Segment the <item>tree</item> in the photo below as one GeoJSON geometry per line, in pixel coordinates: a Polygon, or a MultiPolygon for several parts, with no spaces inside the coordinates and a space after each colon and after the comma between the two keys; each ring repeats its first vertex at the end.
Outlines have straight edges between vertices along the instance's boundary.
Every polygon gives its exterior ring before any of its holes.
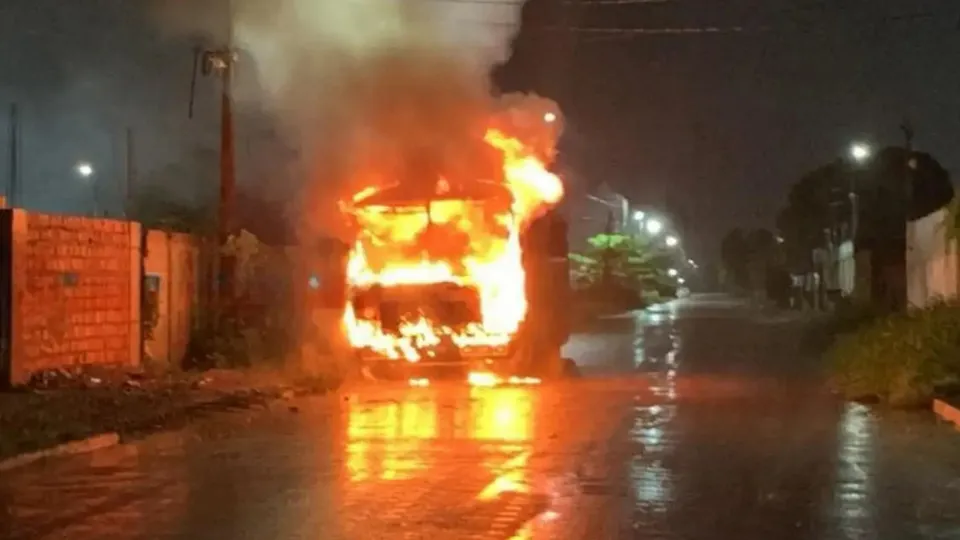
{"type": "Polygon", "coordinates": [[[747,289],[749,285],[749,273],[748,269],[749,255],[749,247],[745,232],[738,227],[728,232],[721,241],[721,258],[724,284],[728,286],[734,286],[741,289],[747,289]]]}
{"type": "MultiPolygon", "coordinates": [[[[219,178],[216,153],[208,149],[198,148],[177,161],[155,171],[136,186],[127,211],[128,216],[149,228],[209,236],[217,234],[219,195],[219,178]]],[[[295,229],[290,225],[294,220],[284,203],[271,190],[271,186],[265,182],[236,187],[231,204],[233,235],[243,228],[268,245],[286,245],[295,243],[295,229]]]]}
{"type": "Polygon", "coordinates": [[[875,249],[890,245],[893,240],[902,241],[905,232],[908,157],[913,161],[910,177],[909,219],[920,218],[944,206],[953,198],[953,188],[946,170],[929,154],[915,151],[910,157],[902,147],[888,147],[877,153],[868,163],[860,164],[837,160],[819,167],[804,175],[791,187],[786,204],[779,213],[776,221],[779,232],[783,238],[788,267],[801,272],[813,270],[812,254],[814,249],[824,246],[827,237],[826,232],[850,221],[852,210],[850,193],[855,192],[858,208],[857,247],[875,249]]]}
{"type": "Polygon", "coordinates": [[[782,266],[780,244],[775,234],[766,229],[745,230],[740,228],[735,228],[728,232],[721,244],[721,256],[727,283],[742,291],[755,293],[763,291],[768,293],[772,282],[771,276],[778,267],[782,266]]]}
{"type": "Polygon", "coordinates": [[[775,234],[766,229],[753,229],[747,236],[747,249],[749,289],[755,292],[766,291],[768,284],[768,275],[778,263],[778,245],[775,234]]]}
{"type": "Polygon", "coordinates": [[[602,233],[588,239],[589,249],[583,254],[571,254],[575,278],[583,285],[605,288],[628,288],[641,291],[647,288],[659,288],[669,281],[669,267],[671,256],[667,250],[655,246],[653,242],[646,238],[614,233],[602,233]]]}
{"type": "Polygon", "coordinates": [[[945,235],[947,240],[956,240],[960,239],[960,197],[954,195],[954,197],[947,206],[947,215],[944,222],[945,228],[945,235]]]}
{"type": "Polygon", "coordinates": [[[219,179],[217,150],[199,145],[184,153],[179,159],[153,171],[134,185],[127,209],[127,216],[148,228],[204,235],[213,234],[216,229],[216,204],[219,179]]]}
{"type": "Polygon", "coordinates": [[[840,163],[836,162],[818,168],[804,175],[791,187],[786,205],[777,216],[776,223],[780,235],[784,241],[787,264],[799,272],[805,272],[813,269],[813,250],[824,245],[825,239],[824,230],[831,225],[831,203],[836,197],[834,189],[842,184],[842,179],[837,176],[840,171],[840,163]]]}
{"type": "Polygon", "coordinates": [[[212,234],[215,230],[216,222],[215,208],[211,206],[192,202],[156,185],[152,185],[139,190],[136,195],[131,201],[127,216],[132,220],[139,222],[146,228],[202,235],[212,234]]]}

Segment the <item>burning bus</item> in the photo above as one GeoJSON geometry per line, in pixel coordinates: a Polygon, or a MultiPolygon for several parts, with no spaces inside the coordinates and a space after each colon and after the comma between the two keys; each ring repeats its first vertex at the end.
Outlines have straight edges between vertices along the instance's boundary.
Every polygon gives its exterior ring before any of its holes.
{"type": "Polygon", "coordinates": [[[491,129],[485,141],[503,154],[503,177],[491,180],[451,181],[443,177],[413,186],[397,185],[363,190],[344,206],[356,235],[346,263],[347,298],[344,315],[347,337],[361,364],[390,362],[408,369],[436,366],[464,366],[473,372],[488,372],[506,376],[551,373],[560,367],[560,348],[569,335],[563,314],[569,287],[565,223],[554,208],[563,196],[563,183],[517,140],[491,129]]]}

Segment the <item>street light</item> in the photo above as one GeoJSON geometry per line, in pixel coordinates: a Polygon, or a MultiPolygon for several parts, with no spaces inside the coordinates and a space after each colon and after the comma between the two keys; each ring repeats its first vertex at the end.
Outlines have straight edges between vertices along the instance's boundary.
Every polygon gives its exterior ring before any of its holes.
{"type": "Polygon", "coordinates": [[[74,167],[78,175],[84,178],[88,178],[92,176],[94,172],[93,166],[87,162],[80,162],[74,167]]]}
{"type": "Polygon", "coordinates": [[[655,236],[661,233],[663,229],[663,224],[659,219],[652,218],[648,220],[647,219],[645,227],[647,232],[651,235],[655,236]]]}
{"type": "Polygon", "coordinates": [[[543,118],[545,122],[549,123],[553,123],[557,120],[557,116],[555,113],[551,112],[546,112],[548,113],[545,113],[543,118]]]}
{"type": "Polygon", "coordinates": [[[641,221],[645,218],[645,214],[642,210],[638,210],[634,212],[634,219],[637,221],[641,221]]]}
{"type": "Polygon", "coordinates": [[[870,146],[863,143],[853,143],[850,148],[850,155],[857,163],[863,163],[871,157],[872,153],[870,146]]]}
{"type": "Polygon", "coordinates": [[[97,216],[99,212],[98,188],[96,179],[94,178],[95,170],[93,166],[89,162],[81,161],[76,164],[74,168],[77,175],[89,185],[92,198],[93,208],[93,215],[97,216]]]}
{"type": "MultiPolygon", "coordinates": [[[[859,221],[859,203],[857,193],[856,180],[857,172],[855,171],[850,177],[850,183],[848,195],[850,202],[850,237],[853,241],[857,238],[859,221]]],[[[850,150],[850,156],[858,165],[862,165],[871,158],[872,154],[870,146],[864,143],[857,142],[851,145],[850,150]]]]}
{"type": "Polygon", "coordinates": [[[665,242],[668,247],[676,247],[679,243],[679,241],[677,237],[671,235],[666,237],[665,242]]]}
{"type": "Polygon", "coordinates": [[[679,273],[677,269],[673,268],[670,268],[667,273],[668,273],[668,276],[672,277],[676,277],[678,274],[679,273]]]}
{"type": "Polygon", "coordinates": [[[681,277],[677,278],[677,283],[681,285],[682,285],[685,283],[685,279],[681,277]]]}

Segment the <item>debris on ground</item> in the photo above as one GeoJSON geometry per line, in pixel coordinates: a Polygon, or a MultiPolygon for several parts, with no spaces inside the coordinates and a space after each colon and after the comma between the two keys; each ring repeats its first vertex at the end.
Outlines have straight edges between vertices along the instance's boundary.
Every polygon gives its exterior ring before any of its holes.
{"type": "Polygon", "coordinates": [[[201,413],[222,409],[250,408],[261,406],[274,399],[289,400],[298,395],[322,393],[334,386],[327,381],[291,377],[275,371],[257,370],[212,370],[200,373],[176,373],[161,375],[148,375],[139,371],[99,367],[48,370],[34,374],[27,384],[8,392],[0,392],[0,460],[106,432],[119,432],[123,437],[175,425],[201,413]]]}

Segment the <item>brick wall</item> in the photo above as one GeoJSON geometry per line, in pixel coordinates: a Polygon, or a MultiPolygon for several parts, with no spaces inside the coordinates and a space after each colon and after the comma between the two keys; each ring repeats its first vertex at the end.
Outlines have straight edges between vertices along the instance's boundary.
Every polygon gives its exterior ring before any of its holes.
{"type": "Polygon", "coordinates": [[[39,370],[82,365],[137,365],[139,361],[139,224],[113,220],[43,214],[16,209],[2,211],[11,213],[5,238],[11,245],[10,291],[12,296],[9,330],[12,347],[7,357],[10,380],[15,384],[27,381],[31,374],[39,370]]]}

